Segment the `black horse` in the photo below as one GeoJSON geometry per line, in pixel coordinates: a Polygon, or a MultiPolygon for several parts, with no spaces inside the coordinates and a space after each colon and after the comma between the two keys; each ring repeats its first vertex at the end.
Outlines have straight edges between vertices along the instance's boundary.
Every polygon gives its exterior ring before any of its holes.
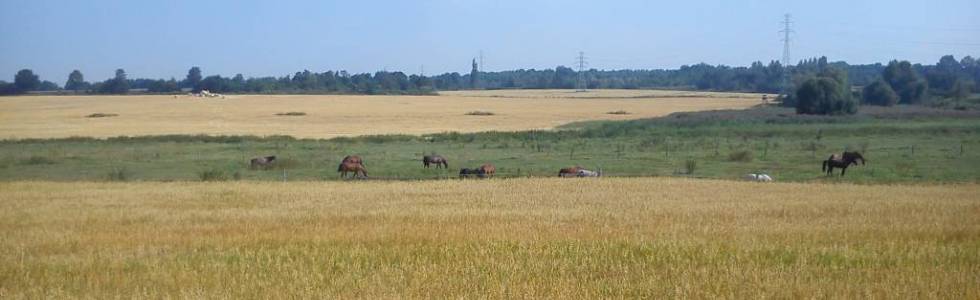
{"type": "Polygon", "coordinates": [[[462,168],[459,173],[459,178],[462,179],[468,178],[472,176],[475,176],[479,178],[486,178],[487,174],[485,170],[478,168],[479,169],[462,168]]]}
{"type": "Polygon", "coordinates": [[[430,164],[435,164],[437,168],[441,167],[446,168],[448,168],[448,162],[444,157],[437,155],[425,155],[422,160],[424,169],[425,168],[429,168],[430,164]]]}
{"type": "Polygon", "coordinates": [[[831,175],[834,168],[841,168],[841,177],[845,174],[847,166],[853,165],[857,165],[857,161],[860,160],[862,165],[864,165],[866,161],[860,153],[856,152],[844,152],[840,155],[836,154],[831,155],[828,159],[823,162],[822,170],[826,172],[828,176],[831,175]]]}

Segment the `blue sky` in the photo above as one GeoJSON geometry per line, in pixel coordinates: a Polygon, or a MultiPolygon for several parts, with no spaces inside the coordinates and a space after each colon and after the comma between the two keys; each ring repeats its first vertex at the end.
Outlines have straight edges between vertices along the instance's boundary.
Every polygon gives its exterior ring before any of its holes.
{"type": "Polygon", "coordinates": [[[767,62],[781,57],[780,22],[785,12],[794,16],[792,59],[825,55],[832,61],[843,60],[853,63],[884,62],[896,58],[932,65],[944,54],[980,56],[980,0],[920,1],[752,1],[485,1],[481,0],[385,1],[94,1],[0,0],[0,80],[11,81],[16,70],[30,67],[44,79],[62,84],[72,69],[81,69],[89,82],[111,77],[115,68],[124,68],[131,78],[182,78],[190,66],[200,66],[206,75],[282,76],[304,69],[318,71],[343,69],[352,72],[372,72],[383,69],[417,73],[424,64],[425,74],[469,71],[469,60],[483,51],[485,71],[525,68],[549,68],[573,65],[578,51],[584,51],[590,67],[600,69],[633,69],[672,68],[701,62],[742,66],[757,60],[767,62]]]}

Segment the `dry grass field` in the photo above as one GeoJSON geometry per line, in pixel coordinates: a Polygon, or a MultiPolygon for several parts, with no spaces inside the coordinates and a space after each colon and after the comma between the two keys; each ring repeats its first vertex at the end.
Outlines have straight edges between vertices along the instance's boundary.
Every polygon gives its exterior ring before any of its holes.
{"type": "Polygon", "coordinates": [[[974,184],[928,186],[761,183],[660,178],[546,179],[467,181],[376,182],[86,183],[15,182],[0,185],[0,298],[326,298],[478,298],[855,298],[980,299],[980,186],[974,184]]]}
{"type": "MultiPolygon", "coordinates": [[[[440,92],[440,95],[466,97],[489,97],[512,98],[549,98],[560,99],[564,98],[601,99],[632,98],[630,99],[656,98],[713,98],[746,99],[760,101],[763,94],[755,93],[720,92],[665,90],[621,89],[603,89],[580,92],[574,90],[544,89],[537,90],[531,89],[511,89],[509,90],[471,90],[449,91],[440,92]]],[[[776,97],[771,93],[768,97],[776,97]]]]}
{"type": "MultiPolygon", "coordinates": [[[[603,91],[599,99],[579,99],[583,94],[564,92],[570,96],[551,97],[562,91],[537,91],[507,92],[526,96],[488,97],[474,97],[466,93],[435,96],[256,95],[230,96],[226,99],[162,96],[31,96],[0,98],[0,138],[52,138],[76,136],[106,137],[178,134],[245,135],[288,135],[301,138],[327,138],[341,136],[388,134],[417,134],[446,132],[509,131],[531,129],[548,129],[574,121],[631,119],[661,116],[675,112],[749,107],[758,104],[761,96],[749,97],[724,97],[720,94],[700,97],[667,97],[643,99],[631,99],[633,91],[603,91]],[[466,115],[474,111],[492,112],[492,116],[466,115]],[[94,114],[116,114],[105,117],[86,117],[94,114]],[[607,113],[621,110],[629,112],[621,115],[607,113]],[[290,113],[306,113],[299,116],[276,115],[290,113]]],[[[650,93],[675,93],[646,91],[650,93]]]]}

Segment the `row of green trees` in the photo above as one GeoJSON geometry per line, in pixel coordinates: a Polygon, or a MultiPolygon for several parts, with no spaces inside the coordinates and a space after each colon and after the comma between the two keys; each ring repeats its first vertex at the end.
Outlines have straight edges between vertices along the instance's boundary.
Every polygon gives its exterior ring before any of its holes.
{"type": "MultiPolygon", "coordinates": [[[[807,80],[823,77],[834,79],[838,85],[837,90],[849,92],[852,86],[866,87],[868,97],[856,96],[869,104],[920,103],[930,96],[969,95],[980,78],[980,66],[974,58],[968,56],[959,61],[951,56],[943,56],[936,65],[921,65],[895,61],[889,64],[850,65],[844,62],[828,62],[825,57],[804,60],[793,66],[784,66],[775,60],[767,64],[756,62],[747,67],[732,67],[721,65],[698,64],[671,70],[587,70],[583,76],[589,89],[619,88],[626,89],[652,88],[779,93],[790,91],[786,104],[796,106],[796,93],[807,80]],[[886,83],[896,97],[894,102],[882,82],[886,83]]],[[[575,88],[580,73],[562,65],[554,69],[481,72],[474,67],[469,74],[447,73],[431,77],[384,71],[372,73],[350,74],[345,71],[329,71],[318,73],[306,70],[282,77],[261,77],[245,78],[241,73],[229,78],[218,75],[204,76],[200,67],[191,67],[184,79],[128,79],[124,70],[118,69],[114,77],[100,82],[88,83],[79,70],[72,71],[63,89],[77,92],[114,94],[125,93],[131,89],[141,89],[153,93],[174,93],[185,89],[194,91],[205,90],[222,93],[327,93],[350,94],[423,94],[438,90],[484,89],[516,89],[575,88]]],[[[41,80],[30,70],[20,70],[13,84],[0,81],[0,93],[9,94],[58,89],[57,84],[41,80]]]]}
{"type": "Polygon", "coordinates": [[[857,111],[858,104],[889,106],[897,104],[921,104],[932,98],[949,98],[962,99],[970,96],[975,88],[975,83],[980,77],[980,67],[972,57],[966,57],[961,61],[957,61],[951,56],[943,56],[935,66],[914,65],[906,61],[892,61],[877,74],[871,82],[863,86],[860,92],[852,92],[853,81],[848,80],[848,73],[838,66],[829,63],[823,58],[804,61],[794,69],[792,90],[784,97],[783,105],[795,107],[799,114],[851,114],[857,111]]]}

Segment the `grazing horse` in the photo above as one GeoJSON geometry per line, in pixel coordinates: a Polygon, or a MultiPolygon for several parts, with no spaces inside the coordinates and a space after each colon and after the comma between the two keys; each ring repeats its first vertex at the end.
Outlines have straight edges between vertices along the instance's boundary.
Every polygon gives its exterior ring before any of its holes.
{"type": "Polygon", "coordinates": [[[425,155],[422,160],[424,168],[428,168],[431,164],[435,164],[437,169],[438,167],[448,168],[448,161],[444,157],[437,155],[425,155]]]}
{"type": "Polygon", "coordinates": [[[485,172],[484,174],[480,169],[476,169],[462,168],[459,173],[459,178],[462,179],[468,178],[471,176],[476,176],[482,178],[485,176],[485,172]]]}
{"type": "Polygon", "coordinates": [[[563,168],[559,170],[558,176],[561,177],[576,177],[579,171],[583,169],[583,168],[579,166],[575,166],[573,167],[563,168]]]}
{"type": "Polygon", "coordinates": [[[599,168],[598,172],[585,169],[579,169],[575,176],[578,177],[601,177],[602,175],[602,170],[600,169],[599,168]]]}
{"type": "Polygon", "coordinates": [[[834,168],[841,168],[841,177],[846,173],[846,168],[852,165],[857,165],[857,161],[860,160],[862,166],[867,162],[860,153],[856,152],[844,152],[840,155],[836,154],[831,155],[827,160],[823,161],[822,170],[826,172],[828,176],[831,175],[834,168]]]}
{"type": "Polygon", "coordinates": [[[260,167],[264,169],[268,169],[273,165],[276,159],[276,156],[267,156],[263,157],[254,158],[250,160],[250,169],[256,169],[260,167]]]}
{"type": "Polygon", "coordinates": [[[495,173],[496,169],[494,165],[489,163],[482,164],[478,169],[482,174],[480,177],[492,178],[495,173]]]}
{"type": "Polygon", "coordinates": [[[338,167],[337,171],[341,173],[341,178],[346,178],[348,173],[349,172],[353,172],[352,178],[357,178],[359,172],[363,178],[367,178],[368,176],[367,172],[363,165],[357,163],[347,162],[342,162],[338,167]]]}
{"type": "Polygon", "coordinates": [[[342,163],[353,163],[358,164],[363,166],[364,164],[361,158],[362,157],[360,157],[356,155],[347,155],[342,161],[342,163]]]}

